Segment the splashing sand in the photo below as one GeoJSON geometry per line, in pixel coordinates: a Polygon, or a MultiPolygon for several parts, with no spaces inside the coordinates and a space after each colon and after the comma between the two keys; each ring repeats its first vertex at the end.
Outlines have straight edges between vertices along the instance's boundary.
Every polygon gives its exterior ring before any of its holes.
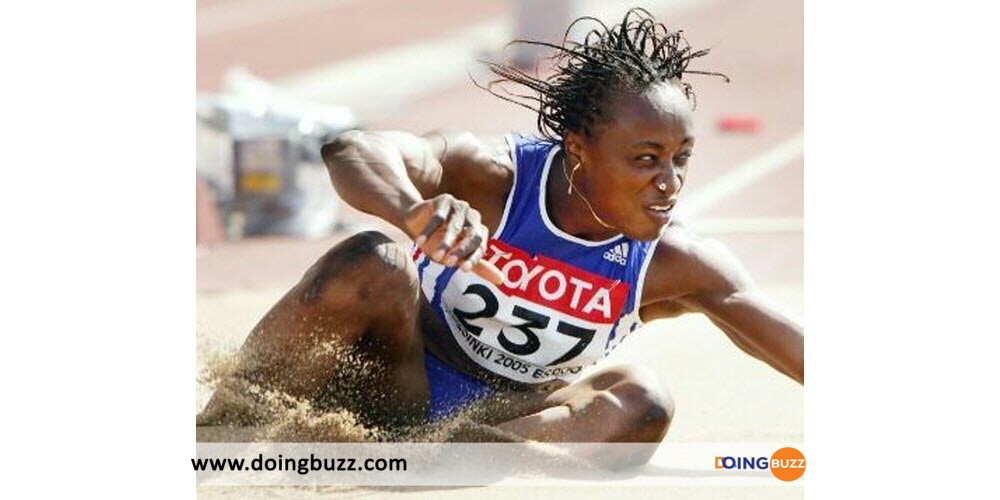
{"type": "Polygon", "coordinates": [[[491,425],[535,410],[539,400],[536,394],[509,393],[483,399],[438,422],[395,428],[380,427],[364,423],[363,419],[349,409],[359,401],[371,401],[370,376],[380,370],[378,363],[335,345],[327,343],[316,348],[315,355],[336,357],[340,375],[330,381],[322,396],[312,402],[263,385],[236,351],[210,353],[198,381],[215,392],[196,420],[199,441],[326,442],[524,442],[521,438],[491,425]]]}
{"type": "MultiPolygon", "coordinates": [[[[384,433],[380,428],[364,426],[355,414],[332,403],[320,404],[316,401],[309,401],[263,385],[235,352],[212,352],[198,381],[213,390],[214,394],[202,412],[197,416],[196,423],[199,427],[199,438],[206,437],[213,441],[212,437],[241,437],[248,441],[289,442],[374,442],[382,439],[384,433]]],[[[343,360],[355,368],[345,372],[365,371],[368,366],[342,355],[343,360]]],[[[334,346],[321,346],[325,350],[335,350],[334,346]]],[[[338,386],[345,387],[347,383],[337,383],[338,386]]]]}

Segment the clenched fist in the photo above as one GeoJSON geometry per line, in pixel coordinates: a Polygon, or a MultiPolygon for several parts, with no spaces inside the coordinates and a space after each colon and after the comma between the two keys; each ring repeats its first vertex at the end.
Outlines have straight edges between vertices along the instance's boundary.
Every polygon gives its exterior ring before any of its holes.
{"type": "Polygon", "coordinates": [[[481,222],[481,215],[466,202],[455,198],[449,194],[443,194],[415,204],[405,216],[405,223],[409,233],[419,248],[433,260],[448,267],[459,267],[464,271],[470,271],[495,284],[503,283],[503,275],[494,265],[481,259],[485,251],[489,235],[488,230],[481,222]]]}

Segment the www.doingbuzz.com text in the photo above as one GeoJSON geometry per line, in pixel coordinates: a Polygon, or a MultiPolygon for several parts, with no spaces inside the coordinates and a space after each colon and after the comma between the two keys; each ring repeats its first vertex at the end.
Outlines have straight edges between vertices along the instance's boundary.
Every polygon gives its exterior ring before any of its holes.
{"type": "Polygon", "coordinates": [[[351,458],[334,458],[318,457],[311,453],[308,458],[283,457],[280,453],[276,458],[264,458],[263,454],[259,454],[248,463],[245,458],[236,459],[230,458],[211,458],[191,459],[192,465],[195,471],[289,471],[304,475],[310,472],[327,471],[406,471],[407,467],[406,460],[401,458],[369,458],[362,460],[351,458]]]}

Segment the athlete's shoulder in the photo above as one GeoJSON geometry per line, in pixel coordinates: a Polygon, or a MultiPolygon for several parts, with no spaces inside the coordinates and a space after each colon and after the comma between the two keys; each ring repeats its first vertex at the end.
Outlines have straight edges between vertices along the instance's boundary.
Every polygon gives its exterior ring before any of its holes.
{"type": "Polygon", "coordinates": [[[515,162],[515,166],[519,167],[521,163],[528,163],[537,164],[546,159],[553,148],[559,145],[558,141],[540,136],[529,134],[511,133],[506,136],[515,149],[511,155],[515,162]]]}
{"type": "Polygon", "coordinates": [[[647,274],[644,296],[650,301],[675,299],[688,295],[704,292],[740,289],[752,286],[752,282],[737,258],[726,246],[716,239],[699,235],[682,223],[676,222],[666,227],[658,240],[647,274]]]}

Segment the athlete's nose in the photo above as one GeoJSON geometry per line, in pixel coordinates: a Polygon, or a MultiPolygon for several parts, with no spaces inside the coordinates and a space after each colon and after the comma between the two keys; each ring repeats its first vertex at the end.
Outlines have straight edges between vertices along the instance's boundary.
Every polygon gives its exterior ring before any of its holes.
{"type": "Polygon", "coordinates": [[[677,194],[681,189],[683,182],[679,169],[672,165],[668,165],[654,180],[656,188],[664,194],[671,197],[677,194]]]}

